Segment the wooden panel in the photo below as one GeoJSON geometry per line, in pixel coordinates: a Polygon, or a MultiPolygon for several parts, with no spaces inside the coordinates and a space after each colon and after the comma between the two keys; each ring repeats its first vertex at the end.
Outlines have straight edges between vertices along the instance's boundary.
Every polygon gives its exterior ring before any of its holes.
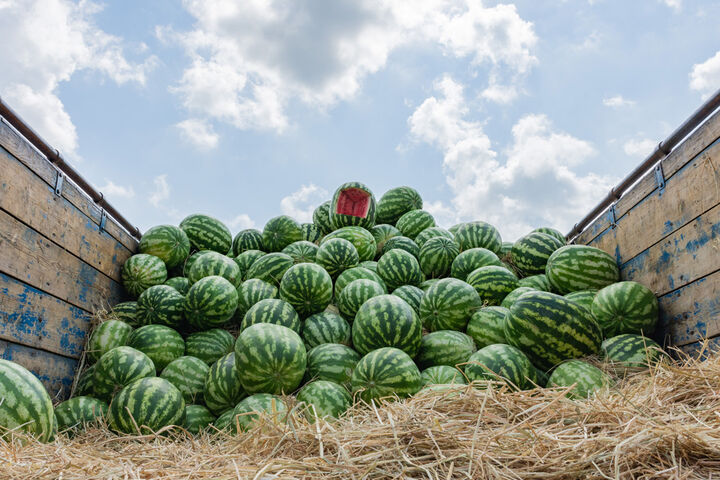
{"type": "Polygon", "coordinates": [[[709,339],[693,343],[679,347],[680,350],[685,353],[694,357],[700,357],[705,359],[710,355],[720,353],[720,336],[709,339]]]}
{"type": "Polygon", "coordinates": [[[131,254],[130,250],[113,238],[63,197],[55,195],[54,190],[4,149],[0,148],[0,169],[3,173],[3,177],[0,181],[0,209],[4,210],[86,262],[115,280],[120,282],[120,273],[123,263],[131,254]]]}
{"type": "Polygon", "coordinates": [[[0,273],[0,339],[31,347],[42,349],[68,357],[79,358],[84,347],[90,326],[90,315],[82,310],[15,279],[0,273]]]}
{"type": "MultiPolygon", "coordinates": [[[[0,121],[0,146],[2,146],[41,178],[49,185],[54,187],[57,175],[55,167],[51,165],[49,161],[32,147],[28,142],[3,121],[0,121]]],[[[67,179],[63,185],[62,195],[72,204],[91,219],[96,225],[100,225],[101,212],[91,199],[67,179]]],[[[131,251],[137,251],[137,241],[131,236],[111,218],[108,217],[105,227],[108,233],[131,251]]]]}
{"type": "Polygon", "coordinates": [[[15,344],[0,339],[0,358],[18,363],[28,369],[39,378],[53,398],[54,402],[64,400],[69,394],[72,384],[77,364],[77,360],[15,344]]]}
{"type": "Polygon", "coordinates": [[[4,212],[0,211],[0,265],[3,271],[9,275],[86,311],[93,312],[118,302],[122,297],[122,288],[118,283],[93,268],[4,212]]]}

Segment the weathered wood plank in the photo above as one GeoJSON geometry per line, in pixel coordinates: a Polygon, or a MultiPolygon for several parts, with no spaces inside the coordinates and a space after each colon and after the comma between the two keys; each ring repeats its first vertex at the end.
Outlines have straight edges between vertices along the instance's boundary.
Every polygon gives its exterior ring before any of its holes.
{"type": "Polygon", "coordinates": [[[121,285],[66,251],[35,231],[4,212],[0,210],[0,271],[86,311],[93,312],[119,302],[123,296],[121,285]]]}
{"type": "Polygon", "coordinates": [[[4,210],[43,235],[115,280],[120,282],[120,273],[123,263],[132,254],[129,250],[88,218],[66,199],[55,194],[53,189],[5,150],[0,148],[0,170],[3,174],[0,184],[0,209],[4,210]]]}
{"type": "Polygon", "coordinates": [[[720,350],[720,336],[719,336],[693,343],[679,347],[681,351],[691,356],[706,359],[711,355],[716,355],[720,350]]]}
{"type": "Polygon", "coordinates": [[[0,358],[18,363],[28,369],[39,378],[49,392],[55,403],[65,399],[69,395],[78,361],[74,359],[35,349],[5,341],[0,339],[0,358]]]}
{"type": "Polygon", "coordinates": [[[35,288],[6,275],[0,273],[0,339],[78,359],[83,350],[91,323],[91,316],[87,312],[49,295],[35,288]]]}
{"type": "MultiPolygon", "coordinates": [[[[50,186],[54,187],[57,175],[57,171],[44,156],[38,152],[22,137],[8,125],[4,121],[0,121],[0,145],[36,174],[50,186]]],[[[100,225],[101,217],[101,211],[95,203],[67,178],[63,185],[62,195],[71,203],[91,219],[95,224],[100,225]]],[[[137,251],[137,241],[131,236],[111,218],[108,218],[105,227],[107,232],[131,251],[137,251]]]]}

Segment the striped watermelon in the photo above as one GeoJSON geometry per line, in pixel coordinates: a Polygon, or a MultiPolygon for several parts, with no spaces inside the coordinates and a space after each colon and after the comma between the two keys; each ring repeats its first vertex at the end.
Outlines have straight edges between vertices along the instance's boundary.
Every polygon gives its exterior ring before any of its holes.
{"type": "Polygon", "coordinates": [[[453,234],[446,230],[440,227],[429,227],[424,230],[418,234],[414,241],[419,246],[417,247],[422,248],[425,243],[432,238],[441,237],[451,240],[455,240],[453,234]]]}
{"type": "Polygon", "coordinates": [[[199,405],[186,405],[185,410],[185,419],[183,426],[189,433],[196,435],[205,430],[217,419],[205,406],[199,405]]]}
{"type": "Polygon", "coordinates": [[[348,345],[351,343],[351,328],[347,321],[339,315],[329,312],[321,312],[307,318],[303,324],[302,329],[301,336],[308,351],[314,347],[322,344],[333,343],[348,345]]]}
{"type": "Polygon", "coordinates": [[[466,329],[466,333],[472,337],[478,349],[482,348],[489,345],[499,343],[508,343],[505,337],[504,329],[505,323],[505,318],[509,311],[508,309],[497,306],[489,306],[480,309],[472,315],[466,329]]]}
{"type": "Polygon", "coordinates": [[[582,245],[567,245],[555,251],[547,261],[546,276],[555,290],[562,294],[569,293],[575,291],[593,289],[600,289],[620,280],[619,270],[615,260],[608,254],[598,248],[582,245]]]}
{"type": "Polygon", "coordinates": [[[421,281],[421,270],[417,259],[406,251],[398,249],[394,249],[383,254],[378,263],[378,274],[383,280],[390,291],[404,285],[411,285],[418,286],[421,281]]]}
{"type": "Polygon", "coordinates": [[[0,439],[4,440],[13,435],[1,430],[15,430],[31,434],[39,440],[45,442],[51,440],[53,436],[54,414],[51,398],[37,377],[20,365],[8,360],[0,359],[0,439]]]}
{"type": "Polygon", "coordinates": [[[182,295],[186,295],[191,285],[189,280],[185,277],[174,277],[166,280],[164,284],[173,288],[178,291],[182,295]]]}
{"type": "Polygon", "coordinates": [[[397,236],[391,238],[387,240],[384,246],[382,251],[381,256],[390,251],[394,249],[398,249],[403,250],[409,253],[413,256],[417,258],[420,250],[418,245],[414,241],[407,237],[403,236],[397,236]]]}
{"type": "Polygon", "coordinates": [[[321,244],[316,256],[316,263],[322,267],[330,274],[332,278],[337,278],[343,271],[357,266],[359,262],[359,257],[356,247],[350,242],[342,238],[333,238],[326,241],[321,244]]]}
{"type": "Polygon", "coordinates": [[[127,345],[128,340],[134,328],[119,320],[108,320],[98,325],[91,334],[86,346],[86,352],[91,362],[95,362],[105,353],[116,347],[127,345]]]}
{"type": "Polygon", "coordinates": [[[248,250],[238,255],[234,260],[240,270],[241,277],[243,280],[247,279],[247,273],[250,268],[259,258],[264,256],[266,253],[258,250],[248,250]]]}
{"type": "Polygon", "coordinates": [[[654,331],[658,318],[658,300],[650,289],[636,282],[624,281],[607,286],[600,290],[595,297],[592,304],[592,313],[600,326],[605,337],[611,337],[625,333],[642,334],[649,335],[654,331]]]}
{"type": "Polygon", "coordinates": [[[264,249],[262,233],[256,229],[245,229],[238,233],[233,240],[232,250],[234,258],[246,251],[251,250],[263,251],[264,249]]]}
{"type": "Polygon", "coordinates": [[[561,296],[546,292],[532,291],[524,294],[513,304],[505,320],[505,337],[509,343],[523,351],[535,366],[547,371],[564,360],[595,354],[599,352],[602,337],[600,328],[590,312],[586,309],[561,296]]]}
{"type": "Polygon", "coordinates": [[[557,239],[563,243],[563,245],[566,244],[566,239],[564,235],[559,231],[553,228],[547,227],[541,227],[535,229],[532,233],[538,232],[539,233],[543,233],[551,236],[557,239]]]}
{"type": "Polygon", "coordinates": [[[223,254],[227,254],[232,249],[232,236],[230,230],[219,220],[210,216],[199,214],[192,214],[187,217],[181,222],[179,226],[186,234],[189,239],[192,249],[197,250],[211,250],[223,254]]]}
{"type": "Polygon", "coordinates": [[[473,271],[479,268],[487,266],[502,266],[502,263],[495,253],[485,248],[473,248],[464,251],[454,258],[451,268],[451,276],[460,280],[466,281],[468,275],[473,271]]]}
{"type": "Polygon", "coordinates": [[[336,300],[337,306],[344,318],[353,321],[358,310],[367,300],[373,297],[386,294],[382,286],[375,281],[364,279],[359,279],[353,281],[344,288],[339,296],[336,300]]]}
{"type": "Polygon", "coordinates": [[[333,238],[342,238],[352,243],[358,253],[359,261],[369,261],[374,259],[376,255],[377,247],[374,237],[369,231],[361,227],[350,226],[341,228],[325,236],[321,244],[333,238]]]}
{"type": "Polygon", "coordinates": [[[373,272],[377,273],[377,262],[375,261],[365,261],[359,263],[358,266],[372,271],[373,272]]]}
{"type": "Polygon", "coordinates": [[[306,385],[300,391],[297,396],[298,402],[304,403],[306,407],[303,412],[307,419],[314,423],[316,418],[338,418],[343,415],[352,404],[352,397],[345,387],[330,381],[319,380],[306,385]]]}
{"type": "Polygon", "coordinates": [[[190,253],[190,242],[187,236],[183,230],[177,227],[170,225],[159,225],[151,228],[143,234],[138,247],[140,253],[152,255],[161,259],[165,264],[168,269],[183,263],[190,253]]]}
{"type": "Polygon", "coordinates": [[[595,298],[598,292],[597,290],[583,290],[579,291],[573,292],[564,295],[567,299],[571,300],[581,305],[589,310],[592,310],[592,305],[595,298]]]}
{"type": "Polygon", "coordinates": [[[365,279],[374,281],[380,285],[385,293],[387,293],[387,288],[384,282],[376,272],[363,267],[358,266],[344,271],[338,276],[335,282],[334,295],[337,300],[341,294],[343,289],[352,282],[359,279],[365,279]]]}
{"type": "Polygon", "coordinates": [[[518,281],[518,287],[528,287],[533,288],[537,290],[549,292],[553,291],[550,283],[545,274],[540,274],[523,278],[518,281]]]}
{"type": "Polygon", "coordinates": [[[384,246],[387,241],[391,238],[401,235],[400,231],[395,227],[391,225],[387,224],[379,224],[381,225],[376,225],[370,229],[370,232],[374,238],[376,244],[376,248],[375,257],[379,257],[381,254],[384,246]]]}
{"type": "Polygon", "coordinates": [[[313,223],[320,231],[324,236],[334,230],[330,222],[330,201],[326,201],[320,205],[314,210],[313,215],[313,223]]]}
{"type": "Polygon", "coordinates": [[[204,330],[224,325],[233,315],[238,305],[238,292],[231,282],[222,277],[216,276],[210,276],[201,279],[191,287],[185,299],[184,305],[186,318],[189,324],[197,330],[204,330]]]}
{"type": "Polygon", "coordinates": [[[458,244],[461,252],[474,248],[485,248],[497,254],[501,252],[502,246],[502,240],[498,231],[494,226],[482,221],[475,221],[464,223],[460,225],[454,234],[455,240],[458,244]]]}
{"type": "Polygon", "coordinates": [[[279,292],[280,298],[288,302],[302,318],[324,311],[331,301],[333,293],[333,285],[331,276],[320,266],[313,263],[300,263],[287,270],[281,280],[279,292]]]}
{"type": "Polygon", "coordinates": [[[149,288],[142,293],[138,299],[136,317],[139,325],[159,324],[178,328],[183,325],[185,318],[184,305],[185,297],[171,286],[165,285],[157,285],[149,288]]]}
{"type": "Polygon", "coordinates": [[[479,381],[489,381],[503,380],[512,386],[523,389],[530,385],[529,379],[534,376],[534,367],[526,355],[518,348],[505,344],[494,344],[482,348],[470,356],[465,367],[465,374],[470,382],[479,381]]]}
{"type": "Polygon", "coordinates": [[[352,328],[352,340],[355,350],[362,355],[366,354],[370,351],[384,347],[395,347],[415,358],[419,349],[422,336],[422,326],[420,320],[414,311],[404,300],[392,295],[380,295],[370,299],[361,306],[356,315],[352,328]]]}
{"type": "Polygon", "coordinates": [[[357,182],[350,182],[342,185],[336,190],[331,201],[329,211],[330,223],[334,229],[338,229],[348,226],[357,226],[370,229],[375,223],[375,216],[376,204],[374,196],[368,187],[361,183],[357,182]]]}
{"type": "Polygon", "coordinates": [[[240,269],[234,260],[225,255],[214,252],[208,252],[195,261],[187,273],[187,277],[191,284],[193,284],[204,278],[211,276],[219,276],[224,278],[236,287],[241,281],[241,276],[240,269]]]}
{"type": "Polygon", "coordinates": [[[609,387],[612,383],[611,378],[601,370],[594,366],[584,361],[572,359],[562,363],[555,368],[549,378],[547,385],[548,388],[559,387],[574,387],[568,392],[568,396],[572,398],[587,398],[604,388],[609,387]]]}
{"type": "Polygon", "coordinates": [[[498,256],[502,258],[506,258],[510,256],[514,243],[513,242],[509,242],[503,241],[501,247],[500,252],[498,252],[498,256]]]}
{"type": "Polygon", "coordinates": [[[274,424],[285,423],[288,410],[286,405],[280,397],[265,393],[259,393],[247,397],[237,404],[233,411],[233,415],[241,431],[246,431],[254,427],[260,418],[265,418],[274,424]]]}
{"type": "Polygon", "coordinates": [[[323,236],[323,234],[317,226],[312,223],[301,223],[302,236],[303,240],[310,242],[316,245],[318,245],[323,236]]]}
{"type": "Polygon", "coordinates": [[[264,299],[252,306],[245,315],[240,326],[242,331],[252,326],[260,323],[278,325],[288,328],[299,334],[301,329],[301,319],[290,303],[281,299],[264,299]]]}
{"type": "Polygon", "coordinates": [[[503,300],[499,306],[509,309],[516,300],[523,294],[529,291],[536,291],[536,289],[529,287],[518,287],[510,292],[503,300]]]}
{"type": "Polygon", "coordinates": [[[518,287],[518,280],[514,273],[506,268],[498,266],[487,266],[476,269],[467,276],[467,283],[473,286],[483,301],[491,305],[499,305],[509,293],[518,287]]]}
{"type": "Polygon", "coordinates": [[[234,318],[236,323],[240,323],[249,309],[258,302],[265,299],[274,299],[279,298],[279,291],[277,287],[259,279],[251,279],[244,282],[237,288],[238,296],[238,306],[234,318]]]}
{"type": "Polygon", "coordinates": [[[124,264],[121,272],[122,282],[125,289],[133,298],[137,298],[145,290],[151,286],[163,284],[167,278],[167,270],[165,264],[160,258],[146,254],[137,254],[130,257],[124,264]]]}
{"type": "Polygon", "coordinates": [[[445,365],[440,365],[427,368],[421,372],[421,379],[423,386],[430,385],[459,384],[463,385],[467,384],[463,372],[457,368],[445,365]]]}
{"type": "Polygon", "coordinates": [[[408,303],[419,316],[420,310],[420,305],[425,292],[418,287],[410,285],[405,285],[395,289],[391,294],[399,297],[408,303]]]}
{"type": "Polygon", "coordinates": [[[211,366],[205,378],[203,395],[203,399],[206,405],[214,414],[218,415],[232,408],[240,401],[247,396],[247,394],[238,380],[239,376],[235,362],[235,353],[233,352],[222,357],[211,366]]]}
{"type": "Polygon", "coordinates": [[[464,331],[472,314],[482,307],[482,301],[480,297],[472,286],[460,280],[452,278],[438,280],[428,288],[421,300],[419,310],[419,317],[424,327],[431,331],[451,330],[464,331]]]}
{"type": "Polygon", "coordinates": [[[110,316],[115,319],[122,321],[133,327],[137,326],[136,314],[137,306],[137,302],[133,301],[119,303],[112,307],[110,312],[110,316]]]}
{"type": "Polygon", "coordinates": [[[435,366],[445,365],[451,367],[466,362],[476,350],[475,344],[472,338],[464,333],[452,330],[440,330],[428,334],[422,337],[420,348],[419,352],[415,360],[419,368],[422,370],[435,366]]]}
{"type": "Polygon", "coordinates": [[[379,201],[377,207],[377,212],[376,223],[381,224],[389,224],[393,225],[406,213],[412,210],[417,210],[422,208],[423,204],[422,198],[416,190],[410,187],[403,186],[391,189],[384,194],[379,201]]]}
{"type": "Polygon", "coordinates": [[[631,334],[621,334],[604,340],[601,347],[605,357],[610,361],[623,367],[646,367],[654,363],[661,357],[662,353],[661,347],[653,340],[641,335],[631,334]]]}
{"type": "Polygon", "coordinates": [[[364,401],[368,403],[377,400],[395,395],[399,397],[408,397],[418,392],[422,386],[421,374],[411,357],[403,351],[392,347],[385,347],[370,352],[359,361],[352,375],[351,382],[353,395],[357,395],[364,401]]]}
{"type": "Polygon", "coordinates": [[[533,366],[530,377],[528,379],[528,383],[525,389],[532,389],[538,387],[545,388],[547,384],[549,377],[545,372],[533,366]]]}
{"type": "Polygon", "coordinates": [[[422,281],[418,287],[425,293],[426,293],[428,289],[440,280],[441,279],[431,279],[423,281],[422,281]]]}
{"type": "Polygon", "coordinates": [[[85,396],[94,396],[94,373],[96,366],[93,364],[86,368],[80,375],[75,385],[75,389],[72,393],[72,395],[85,396]]]}
{"type": "Polygon", "coordinates": [[[294,242],[283,249],[282,253],[289,255],[293,260],[295,264],[304,263],[314,263],[318,248],[318,245],[309,241],[304,240],[302,241],[294,242]]]}
{"type": "Polygon", "coordinates": [[[452,263],[459,254],[459,249],[457,244],[451,239],[441,236],[431,238],[424,242],[419,253],[419,262],[422,272],[427,276],[433,278],[443,277],[450,274],[452,263]]]}
{"type": "Polygon", "coordinates": [[[186,355],[200,359],[208,365],[212,365],[220,358],[233,351],[235,339],[230,333],[222,329],[211,329],[205,331],[193,333],[185,339],[186,349],[186,355]]]}
{"type": "Polygon", "coordinates": [[[356,351],[345,345],[333,343],[325,343],[312,348],[307,354],[307,363],[306,378],[308,381],[315,380],[325,380],[334,382],[340,384],[349,384],[354,370],[361,357],[356,351]]]}
{"type": "Polygon", "coordinates": [[[523,276],[527,276],[541,274],[545,272],[547,262],[552,253],[562,247],[565,243],[552,236],[543,233],[535,232],[527,235],[521,238],[514,243],[511,251],[512,260],[513,264],[517,267],[523,276]]]}
{"type": "Polygon", "coordinates": [[[203,256],[213,251],[209,250],[202,250],[194,253],[189,256],[184,263],[183,270],[182,274],[187,277],[190,270],[194,264],[196,262],[203,256]]]}
{"type": "Polygon", "coordinates": [[[185,351],[185,343],[181,335],[175,330],[169,327],[162,325],[147,325],[134,330],[129,338],[128,345],[129,346],[146,354],[152,361],[155,367],[158,372],[162,371],[170,362],[182,356],[185,351]]]}
{"type": "Polygon", "coordinates": [[[448,228],[448,230],[451,234],[455,235],[458,229],[464,223],[458,223],[448,228]]]}
{"type": "Polygon", "coordinates": [[[396,226],[402,235],[413,240],[423,231],[428,228],[436,226],[434,218],[429,212],[420,209],[416,209],[403,214],[397,221],[396,226]]]}
{"type": "Polygon", "coordinates": [[[264,228],[262,241],[264,248],[267,252],[279,252],[289,245],[303,239],[302,229],[298,223],[292,218],[283,215],[270,219],[266,224],[264,228]]]}
{"type": "Polygon", "coordinates": [[[160,378],[144,378],[135,381],[125,387],[114,397],[109,409],[109,425],[115,430],[123,433],[134,434],[143,434],[154,433],[163,428],[172,425],[183,426],[186,405],[179,390],[167,380],[160,378]]]}
{"type": "Polygon", "coordinates": [[[240,382],[245,390],[249,393],[291,393],[300,385],[306,369],[307,355],[303,342],[299,335],[290,329],[279,325],[269,324],[255,324],[242,331],[237,340],[235,347],[235,360],[240,382]]]}
{"type": "Polygon", "coordinates": [[[121,346],[113,349],[102,355],[96,364],[93,374],[93,393],[97,398],[108,401],[123,387],[138,379],[155,376],[156,369],[151,359],[145,353],[128,346],[121,346]]]}
{"type": "Polygon", "coordinates": [[[234,412],[234,407],[229,408],[231,409],[225,411],[216,418],[215,421],[211,424],[214,430],[222,431],[226,431],[229,433],[235,434],[239,433],[239,427],[237,424],[237,418],[234,412]]]}
{"type": "Polygon", "coordinates": [[[92,397],[86,396],[78,396],[61,403],[55,407],[55,414],[58,430],[62,432],[71,429],[78,429],[83,428],[86,424],[98,422],[106,417],[109,408],[107,403],[92,397]]]}
{"type": "Polygon", "coordinates": [[[198,358],[190,356],[183,356],[172,361],[164,368],[159,376],[167,380],[171,383],[179,390],[187,404],[199,404],[203,402],[203,396],[205,380],[210,368],[206,363],[198,358]]]}

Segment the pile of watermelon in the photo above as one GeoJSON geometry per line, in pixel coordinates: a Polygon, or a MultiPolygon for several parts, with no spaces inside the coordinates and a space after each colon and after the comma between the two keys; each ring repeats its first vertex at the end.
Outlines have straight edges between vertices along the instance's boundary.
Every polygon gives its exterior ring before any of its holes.
{"type": "Polygon", "coordinates": [[[354,403],[408,397],[427,389],[436,390],[471,383],[476,387],[522,389],[563,386],[572,397],[587,397],[612,384],[611,377],[582,358],[601,355],[621,368],[646,366],[659,357],[659,345],[645,336],[653,333],[658,317],[658,301],[649,289],[635,282],[622,282],[613,257],[594,247],[567,244],[560,231],[540,227],[513,243],[503,242],[497,228],[482,221],[463,222],[446,230],[437,226],[417,191],[409,187],[392,188],[377,201],[365,184],[349,183],[339,187],[332,198],[315,209],[312,223],[299,223],[284,215],[269,220],[263,230],[245,229],[233,237],[223,222],[206,215],[190,215],[177,226],[160,225],[144,233],[138,253],[127,260],[122,271],[123,284],[132,300],[114,306],[110,318],[93,331],[85,348],[90,366],[79,378],[74,397],[54,407],[38,379],[18,365],[0,360],[0,427],[24,429],[43,439],[103,418],[113,430],[124,433],[155,432],[177,424],[193,434],[211,428],[237,433],[249,429],[260,415],[282,423],[289,412],[288,398],[293,394],[308,419],[341,417],[354,403]]]}

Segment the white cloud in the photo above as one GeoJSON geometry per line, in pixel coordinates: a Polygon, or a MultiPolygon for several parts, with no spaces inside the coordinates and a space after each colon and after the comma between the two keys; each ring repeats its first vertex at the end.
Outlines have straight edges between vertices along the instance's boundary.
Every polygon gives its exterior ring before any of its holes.
{"type": "Polygon", "coordinates": [[[481,219],[496,225],[507,239],[514,239],[540,225],[546,225],[566,230],[602,197],[614,180],[591,173],[579,174],[574,169],[597,153],[591,144],[563,132],[556,131],[546,115],[525,115],[512,128],[513,142],[500,156],[493,148],[489,137],[484,133],[482,123],[465,119],[470,112],[463,92],[463,86],[446,76],[435,84],[439,95],[428,98],[417,108],[408,121],[411,134],[415,139],[435,146],[443,152],[443,170],[453,195],[451,207],[438,202],[430,203],[430,208],[442,217],[441,223],[448,226],[454,222],[481,219]]]}
{"type": "Polygon", "coordinates": [[[630,156],[643,158],[647,156],[652,153],[653,149],[658,145],[658,142],[651,139],[645,138],[640,139],[631,139],[625,142],[623,146],[623,149],[626,154],[630,156]]]}
{"type": "Polygon", "coordinates": [[[621,95],[614,95],[616,96],[608,97],[603,99],[603,105],[613,108],[618,108],[634,106],[636,102],[632,100],[626,99],[621,95]]]}
{"type": "Polygon", "coordinates": [[[705,99],[720,88],[720,50],[715,55],[711,57],[703,63],[693,65],[690,75],[690,88],[700,92],[705,99]]]}
{"type": "Polygon", "coordinates": [[[175,125],[182,133],[182,138],[200,150],[208,150],[217,147],[219,140],[219,135],[215,133],[211,124],[199,119],[187,119],[175,125]]]}
{"type": "Polygon", "coordinates": [[[426,0],[415,2],[400,0],[335,0],[331,2],[304,0],[285,2],[280,0],[237,2],[233,0],[184,0],[184,7],[197,20],[192,31],[180,33],[168,28],[157,28],[157,35],[162,41],[181,44],[191,61],[180,80],[171,90],[180,97],[184,107],[192,114],[226,122],[240,129],[266,129],[281,132],[291,124],[287,111],[289,102],[298,100],[314,108],[323,109],[353,97],[360,89],[365,78],[383,68],[392,52],[406,44],[439,48],[445,55],[468,60],[473,66],[488,65],[491,72],[485,98],[506,103],[517,94],[515,85],[537,62],[532,52],[537,40],[532,23],[523,20],[513,5],[483,6],[480,0],[426,0]]]}
{"type": "Polygon", "coordinates": [[[106,184],[99,189],[105,196],[117,198],[119,197],[126,198],[132,198],[136,195],[132,186],[126,187],[116,184],[110,180],[106,180],[106,184]]]}
{"type": "Polygon", "coordinates": [[[153,182],[155,187],[155,189],[152,193],[149,198],[149,202],[154,206],[158,208],[161,207],[162,203],[169,198],[170,194],[170,187],[167,181],[167,176],[165,173],[154,178],[153,182]]]}
{"type": "Polygon", "coordinates": [[[681,11],[682,7],[682,0],[658,0],[663,3],[668,7],[671,8],[676,12],[677,12],[681,11]]]}
{"type": "Polygon", "coordinates": [[[72,2],[65,0],[17,0],[9,2],[0,2],[0,30],[3,34],[3,40],[0,44],[0,63],[2,70],[0,77],[0,95],[53,146],[72,158],[78,146],[77,132],[58,95],[58,87],[63,82],[69,81],[76,72],[83,70],[97,71],[119,84],[130,82],[144,85],[148,71],[157,63],[155,57],[150,57],[140,64],[132,63],[125,58],[122,47],[122,40],[99,29],[93,22],[93,18],[100,10],[99,6],[89,1],[72,2]]]}
{"type": "Polygon", "coordinates": [[[311,222],[313,212],[317,206],[327,200],[328,192],[325,190],[313,184],[308,185],[302,185],[300,189],[281,200],[280,204],[282,212],[300,222],[311,222]]]}
{"type": "Polygon", "coordinates": [[[240,231],[241,230],[256,228],[256,223],[246,214],[241,214],[230,220],[225,223],[232,229],[240,231]]]}

